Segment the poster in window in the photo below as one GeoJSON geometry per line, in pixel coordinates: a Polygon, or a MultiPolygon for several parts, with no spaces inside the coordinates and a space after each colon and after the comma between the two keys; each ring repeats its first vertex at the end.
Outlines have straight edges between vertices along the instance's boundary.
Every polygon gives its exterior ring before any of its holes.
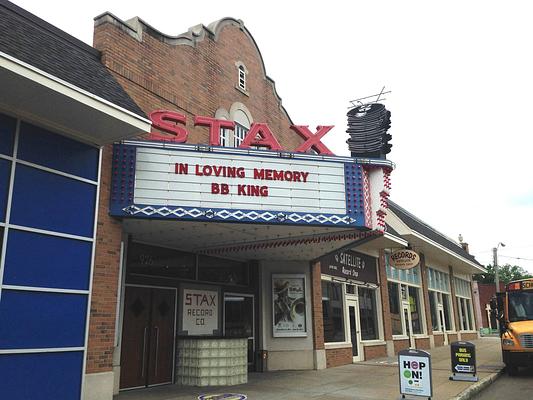
{"type": "Polygon", "coordinates": [[[305,278],[305,275],[276,274],[272,276],[272,298],[273,320],[273,337],[307,337],[306,320],[305,278]]]}

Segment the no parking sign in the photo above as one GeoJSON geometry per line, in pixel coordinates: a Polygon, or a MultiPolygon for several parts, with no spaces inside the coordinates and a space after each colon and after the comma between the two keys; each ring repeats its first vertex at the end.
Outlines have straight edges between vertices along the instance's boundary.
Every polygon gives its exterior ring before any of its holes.
{"type": "Polygon", "coordinates": [[[403,350],[398,353],[399,376],[400,382],[400,392],[403,398],[407,395],[423,396],[430,398],[432,397],[432,385],[431,366],[430,353],[421,350],[409,349],[407,350],[403,350]]]}

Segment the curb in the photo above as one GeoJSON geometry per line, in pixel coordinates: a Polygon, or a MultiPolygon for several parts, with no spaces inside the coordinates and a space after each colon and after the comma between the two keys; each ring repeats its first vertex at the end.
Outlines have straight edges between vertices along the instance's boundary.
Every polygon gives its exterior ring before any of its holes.
{"type": "Polygon", "coordinates": [[[454,397],[449,400],[466,400],[470,399],[490,385],[502,375],[504,371],[503,367],[500,371],[491,374],[468,388],[455,397],[454,397]]]}

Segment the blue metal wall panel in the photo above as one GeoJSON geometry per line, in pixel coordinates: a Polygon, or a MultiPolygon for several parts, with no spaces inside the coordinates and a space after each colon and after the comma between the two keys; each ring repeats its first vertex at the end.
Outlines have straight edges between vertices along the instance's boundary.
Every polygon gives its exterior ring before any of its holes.
{"type": "Polygon", "coordinates": [[[30,162],[96,181],[97,179],[97,174],[99,153],[98,149],[62,136],[50,132],[42,128],[31,125],[23,122],[20,128],[18,150],[18,158],[30,162]]]}
{"type": "Polygon", "coordinates": [[[0,355],[0,398],[8,400],[70,400],[79,399],[81,395],[81,385],[83,358],[83,352],[64,352],[62,353],[45,353],[0,355]]]}
{"type": "Polygon", "coordinates": [[[9,182],[11,166],[11,162],[6,160],[0,159],[0,222],[4,222],[6,215],[7,201],[9,186],[9,182]]]}
{"type": "Polygon", "coordinates": [[[19,225],[89,237],[93,237],[94,212],[97,186],[22,165],[17,165],[16,169],[10,223],[19,225]]]}
{"type": "Polygon", "coordinates": [[[0,306],[0,349],[50,348],[67,347],[84,347],[87,299],[87,295],[10,290],[3,288],[0,306]]]}
{"type": "Polygon", "coordinates": [[[92,249],[92,243],[76,240],[10,229],[8,236],[3,284],[26,286],[59,288],[88,290],[92,249]]]}
{"type": "Polygon", "coordinates": [[[16,120],[10,117],[0,113],[0,154],[12,156],[13,152],[14,139],[16,127],[16,120]]]}

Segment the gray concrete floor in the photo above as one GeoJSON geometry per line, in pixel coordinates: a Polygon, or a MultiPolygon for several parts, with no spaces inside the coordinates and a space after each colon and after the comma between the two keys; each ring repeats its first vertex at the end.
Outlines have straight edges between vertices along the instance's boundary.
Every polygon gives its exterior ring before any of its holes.
{"type": "MultiPolygon", "coordinates": [[[[184,387],[170,385],[126,392],[122,392],[115,400],[194,400],[201,394],[239,393],[247,395],[249,400],[287,400],[320,399],[327,400],[382,399],[399,399],[398,369],[395,358],[385,358],[317,371],[284,371],[261,373],[250,373],[248,384],[226,387],[206,388],[184,387]]],[[[431,349],[434,400],[450,399],[469,387],[473,383],[450,381],[451,368],[450,363],[450,350],[448,346],[431,349]]],[[[475,341],[478,371],[480,379],[500,370],[502,366],[499,338],[485,338],[475,341]]]]}

